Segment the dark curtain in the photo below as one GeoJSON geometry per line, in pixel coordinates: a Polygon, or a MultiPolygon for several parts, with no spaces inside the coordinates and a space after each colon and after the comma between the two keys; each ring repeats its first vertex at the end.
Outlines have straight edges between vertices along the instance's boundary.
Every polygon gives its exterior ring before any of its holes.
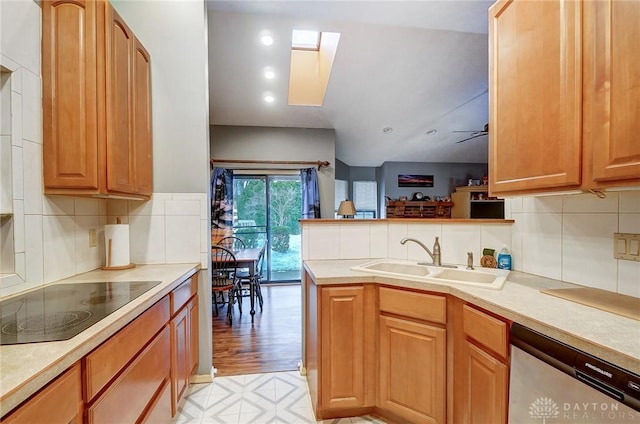
{"type": "Polygon", "coordinates": [[[225,229],[232,228],[233,224],[233,169],[214,168],[211,183],[211,220],[213,229],[225,229]]]}
{"type": "Polygon", "coordinates": [[[318,185],[317,172],[315,168],[308,168],[306,169],[301,169],[300,173],[302,190],[302,219],[307,219],[320,218],[320,202],[318,185]]]}

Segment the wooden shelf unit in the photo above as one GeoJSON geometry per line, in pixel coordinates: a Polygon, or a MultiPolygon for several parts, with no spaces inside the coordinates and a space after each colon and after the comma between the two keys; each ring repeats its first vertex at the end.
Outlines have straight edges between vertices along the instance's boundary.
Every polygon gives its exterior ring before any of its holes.
{"type": "Polygon", "coordinates": [[[476,219],[480,218],[491,219],[504,219],[504,200],[489,196],[489,189],[487,184],[480,186],[465,186],[457,187],[455,192],[451,196],[455,206],[452,211],[452,218],[459,219],[476,219]]]}
{"type": "Polygon", "coordinates": [[[413,201],[388,201],[386,208],[386,218],[445,218],[450,219],[452,209],[454,202],[413,201]]]}

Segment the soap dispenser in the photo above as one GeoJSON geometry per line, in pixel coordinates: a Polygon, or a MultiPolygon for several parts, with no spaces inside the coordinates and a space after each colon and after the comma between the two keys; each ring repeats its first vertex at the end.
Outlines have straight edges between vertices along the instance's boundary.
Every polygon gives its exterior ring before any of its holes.
{"type": "Polygon", "coordinates": [[[497,267],[500,269],[511,270],[512,260],[511,256],[508,249],[504,246],[499,253],[498,255],[497,262],[497,267]]]}

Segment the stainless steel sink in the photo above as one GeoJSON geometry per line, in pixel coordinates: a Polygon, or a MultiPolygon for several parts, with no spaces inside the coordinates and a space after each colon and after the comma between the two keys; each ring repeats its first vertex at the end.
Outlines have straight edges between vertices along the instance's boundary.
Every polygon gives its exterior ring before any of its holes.
{"type": "Polygon", "coordinates": [[[487,268],[481,268],[473,270],[469,270],[463,269],[463,265],[456,266],[439,267],[419,262],[397,259],[380,259],[352,267],[351,269],[373,275],[377,275],[431,283],[451,285],[467,285],[487,288],[492,289],[501,289],[507,278],[510,271],[506,270],[487,268]]]}

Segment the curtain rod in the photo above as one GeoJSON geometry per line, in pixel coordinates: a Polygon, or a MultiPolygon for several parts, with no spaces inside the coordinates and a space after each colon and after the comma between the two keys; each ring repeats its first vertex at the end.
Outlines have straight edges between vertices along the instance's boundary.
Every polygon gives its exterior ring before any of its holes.
{"type": "Polygon", "coordinates": [[[325,161],[275,161],[257,160],[237,160],[229,159],[231,160],[221,159],[211,159],[210,162],[212,169],[215,162],[216,163],[226,163],[249,164],[264,164],[287,165],[316,165],[319,169],[323,167],[329,167],[331,162],[325,161]]]}

